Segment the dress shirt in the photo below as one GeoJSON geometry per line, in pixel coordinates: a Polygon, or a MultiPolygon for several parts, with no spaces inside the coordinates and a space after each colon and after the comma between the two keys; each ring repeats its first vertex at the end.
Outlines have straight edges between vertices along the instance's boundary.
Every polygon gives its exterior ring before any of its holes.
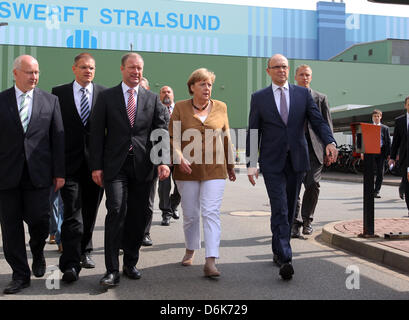
{"type": "MultiPolygon", "coordinates": [[[[280,107],[281,103],[280,104],[281,97],[281,93],[280,86],[276,85],[277,84],[272,83],[272,88],[274,95],[275,100],[278,111],[281,115],[280,111],[280,107]]],[[[288,82],[287,82],[283,85],[286,101],[287,103],[288,113],[289,115],[290,110],[290,106],[289,87],[288,82]]]]}
{"type": "MultiPolygon", "coordinates": [[[[82,93],[81,89],[83,88],[77,81],[74,81],[73,86],[74,99],[77,111],[80,116],[81,116],[81,101],[82,93]]],[[[86,90],[87,88],[86,94],[88,99],[90,111],[91,111],[92,100],[93,94],[93,85],[94,84],[90,83],[85,87],[86,90]]]]}
{"type": "MultiPolygon", "coordinates": [[[[127,86],[124,82],[122,82],[123,96],[124,94],[125,103],[125,107],[127,107],[129,96],[128,90],[132,88],[127,86]]],[[[138,95],[139,85],[133,88],[135,90],[135,112],[136,114],[137,106],[137,101],[138,101],[137,97],[138,95]]]]}
{"type": "MultiPolygon", "coordinates": [[[[32,112],[33,102],[33,95],[34,89],[31,90],[26,92],[27,96],[26,95],[26,99],[28,99],[28,124],[30,121],[32,112]]],[[[15,89],[17,105],[17,107],[18,109],[22,101],[22,95],[24,94],[15,84],[15,89]]]]}

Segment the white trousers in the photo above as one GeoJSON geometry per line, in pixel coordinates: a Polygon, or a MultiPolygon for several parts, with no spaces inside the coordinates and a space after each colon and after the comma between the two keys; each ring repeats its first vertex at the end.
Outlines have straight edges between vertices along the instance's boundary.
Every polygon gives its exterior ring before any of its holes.
{"type": "Polygon", "coordinates": [[[183,212],[183,224],[186,248],[190,250],[196,250],[201,248],[200,221],[200,215],[202,215],[204,240],[205,244],[205,257],[212,257],[219,258],[219,249],[221,232],[220,215],[220,209],[226,182],[225,179],[214,179],[216,180],[196,181],[183,181],[177,180],[176,182],[181,198],[181,204],[183,212]]]}

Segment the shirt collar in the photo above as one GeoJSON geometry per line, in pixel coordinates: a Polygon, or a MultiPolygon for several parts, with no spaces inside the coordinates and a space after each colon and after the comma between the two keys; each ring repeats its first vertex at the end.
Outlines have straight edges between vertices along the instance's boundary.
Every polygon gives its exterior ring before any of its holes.
{"type": "MultiPolygon", "coordinates": [[[[122,83],[122,89],[124,94],[127,93],[127,92],[130,88],[131,90],[132,88],[128,86],[123,82],[122,83]]],[[[139,83],[137,86],[133,88],[135,91],[137,96],[139,88],[139,83]]]]}
{"type": "MultiPolygon", "coordinates": [[[[280,86],[279,86],[274,83],[272,83],[272,88],[274,93],[279,87],[280,89],[280,86]]],[[[289,85],[287,80],[286,82],[282,87],[286,89],[287,90],[289,89],[289,85]]]]}
{"type": "MultiPolygon", "coordinates": [[[[15,87],[16,96],[19,97],[23,94],[25,93],[23,92],[15,85],[14,87],[15,87]]],[[[31,90],[26,92],[25,94],[32,99],[33,97],[33,93],[34,89],[31,90]]]]}
{"type": "MultiPolygon", "coordinates": [[[[83,87],[75,80],[73,85],[74,91],[80,91],[83,87]]],[[[93,90],[93,86],[92,83],[90,83],[85,87],[90,94],[92,94],[93,90]]]]}

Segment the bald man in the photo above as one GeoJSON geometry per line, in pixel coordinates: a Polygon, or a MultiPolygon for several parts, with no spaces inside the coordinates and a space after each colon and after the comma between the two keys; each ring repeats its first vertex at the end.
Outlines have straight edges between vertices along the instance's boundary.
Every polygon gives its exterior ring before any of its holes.
{"type": "Polygon", "coordinates": [[[13,68],[15,82],[14,86],[0,93],[0,126],[2,130],[0,137],[0,218],[4,255],[13,272],[11,282],[4,290],[4,294],[14,294],[29,286],[31,274],[27,259],[24,226],[23,222],[27,223],[30,236],[29,244],[33,258],[32,271],[35,277],[43,277],[46,270],[46,263],[43,251],[49,231],[50,209],[49,195],[51,186],[56,192],[65,184],[64,131],[58,98],[46,92],[36,88],[40,73],[38,61],[34,57],[27,55],[16,57],[13,68]]]}
{"type": "Polygon", "coordinates": [[[280,266],[279,274],[283,280],[291,280],[295,271],[292,265],[292,252],[290,242],[291,228],[294,217],[296,204],[299,194],[302,180],[309,167],[308,145],[304,134],[304,124],[307,119],[326,146],[326,153],[331,163],[336,160],[337,152],[334,139],[330,129],[318,109],[308,89],[288,84],[289,66],[287,58],[280,54],[276,54],[269,59],[266,71],[272,81],[271,85],[252,94],[246,148],[246,153],[250,160],[248,164],[248,177],[251,184],[255,185],[255,180],[258,176],[257,159],[264,179],[271,206],[271,215],[270,226],[273,235],[272,239],[273,261],[280,266]]]}

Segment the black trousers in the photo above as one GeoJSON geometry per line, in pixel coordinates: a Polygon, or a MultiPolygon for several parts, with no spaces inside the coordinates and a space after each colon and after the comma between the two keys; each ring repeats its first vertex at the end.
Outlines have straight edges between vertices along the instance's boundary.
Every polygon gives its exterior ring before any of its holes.
{"type": "Polygon", "coordinates": [[[147,220],[144,234],[146,235],[150,235],[150,231],[153,217],[153,213],[154,201],[156,193],[157,184],[158,180],[157,173],[157,169],[155,166],[154,178],[152,182],[152,184],[149,199],[149,203],[147,211],[147,220]]]}
{"type": "Polygon", "coordinates": [[[61,240],[63,251],[59,261],[59,266],[62,272],[68,269],[74,267],[79,273],[80,269],[80,258],[84,253],[93,251],[92,237],[99,206],[103,196],[103,189],[94,183],[92,179],[92,175],[85,163],[75,176],[67,177],[64,187],[61,190],[61,196],[64,203],[64,217],[61,229],[61,240]]]}
{"type": "Polygon", "coordinates": [[[302,200],[302,203],[299,196],[298,199],[296,209],[294,224],[302,225],[305,222],[312,222],[318,201],[320,190],[320,182],[322,175],[323,164],[320,163],[316,156],[311,147],[309,152],[310,162],[310,170],[306,174],[303,180],[303,183],[305,188],[302,200]],[[301,213],[301,220],[300,217],[300,211],[301,213]]]}
{"type": "Polygon", "coordinates": [[[14,189],[0,190],[0,218],[4,255],[13,272],[12,276],[13,280],[26,280],[30,279],[31,273],[27,258],[25,238],[24,222],[27,223],[30,236],[29,245],[33,256],[42,255],[49,232],[50,206],[49,197],[50,191],[50,187],[42,188],[35,188],[31,182],[26,168],[25,167],[20,185],[14,189]]]}
{"type": "Polygon", "coordinates": [[[381,188],[384,176],[385,163],[386,159],[383,153],[384,152],[380,152],[382,153],[374,156],[375,170],[376,178],[375,183],[375,187],[374,191],[375,193],[379,193],[381,188]]]}
{"type": "Polygon", "coordinates": [[[152,181],[144,182],[137,181],[135,174],[137,168],[134,167],[132,156],[128,156],[118,175],[111,181],[105,181],[107,215],[105,221],[105,235],[104,239],[105,253],[105,261],[107,272],[112,272],[119,271],[119,250],[121,246],[124,252],[123,264],[127,266],[135,266],[139,258],[139,251],[144,236],[145,228],[148,217],[147,213],[152,185],[152,181]]]}
{"type": "Polygon", "coordinates": [[[173,174],[171,174],[168,178],[159,182],[158,192],[159,196],[159,207],[162,212],[162,218],[168,217],[172,216],[174,210],[176,210],[179,205],[181,201],[181,197],[178,191],[177,186],[173,179],[173,174]],[[170,194],[172,186],[172,179],[174,185],[174,189],[172,194],[170,194]]]}

